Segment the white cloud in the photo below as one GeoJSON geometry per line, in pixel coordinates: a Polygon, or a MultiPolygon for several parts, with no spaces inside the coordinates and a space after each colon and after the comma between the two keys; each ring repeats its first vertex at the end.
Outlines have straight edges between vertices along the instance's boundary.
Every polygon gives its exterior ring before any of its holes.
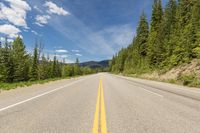
{"type": "Polygon", "coordinates": [[[63,62],[63,58],[65,61],[65,63],[75,63],[73,60],[69,59],[68,60],[68,55],[60,55],[50,54],[48,55],[51,61],[52,59],[53,61],[55,55],[56,57],[57,58],[59,62],[63,62]]]}
{"type": "Polygon", "coordinates": [[[55,51],[58,53],[67,53],[68,51],[64,49],[60,49],[55,51]]]}
{"type": "Polygon", "coordinates": [[[35,6],[32,7],[37,11],[41,13],[43,13],[43,12],[39,7],[35,5],[35,6]]]}
{"type": "Polygon", "coordinates": [[[7,24],[3,24],[5,25],[0,25],[0,33],[2,33],[10,37],[11,38],[16,38],[19,34],[19,33],[22,31],[13,25],[7,24]]]}
{"type": "Polygon", "coordinates": [[[36,31],[32,30],[30,31],[36,35],[38,35],[38,33],[36,31]]]}
{"type": "Polygon", "coordinates": [[[69,56],[67,55],[59,55],[60,58],[67,58],[69,56]]]}
{"type": "Polygon", "coordinates": [[[17,38],[19,36],[16,34],[9,34],[8,36],[11,38],[17,38]]]}
{"type": "Polygon", "coordinates": [[[5,38],[4,37],[0,37],[0,41],[5,41],[5,38]]]}
{"type": "Polygon", "coordinates": [[[101,35],[99,36],[104,36],[106,41],[107,41],[107,43],[111,45],[113,48],[117,48],[118,50],[122,48],[123,47],[125,47],[131,43],[135,34],[135,32],[131,25],[116,25],[118,26],[113,26],[102,30],[98,33],[97,34],[101,35]]]}
{"type": "Polygon", "coordinates": [[[52,18],[48,15],[37,15],[36,18],[36,22],[34,23],[40,26],[44,26],[44,24],[47,24],[49,19],[52,18]]]}
{"type": "Polygon", "coordinates": [[[0,19],[2,20],[6,20],[13,24],[17,26],[22,26],[20,27],[28,28],[26,21],[26,17],[27,11],[30,11],[31,9],[31,8],[27,2],[22,0],[4,0],[9,3],[8,5],[10,6],[7,6],[0,2],[0,19]]]}
{"type": "MultiPolygon", "coordinates": [[[[5,19],[5,17],[1,10],[0,8],[0,10],[0,20],[5,19]]],[[[2,7],[2,3],[0,3],[0,7],[1,9],[2,7]]]]}
{"type": "Polygon", "coordinates": [[[77,54],[79,53],[75,54],[77,56],[82,56],[82,54],[77,54]]]}
{"type": "Polygon", "coordinates": [[[72,52],[79,53],[81,51],[77,50],[71,50],[72,52]]]}
{"type": "MultiPolygon", "coordinates": [[[[75,61],[68,59],[64,58],[66,59],[64,59],[65,63],[75,63],[75,61]]],[[[62,61],[63,61],[63,60],[62,59],[62,61]]]]}
{"type": "Polygon", "coordinates": [[[15,40],[13,39],[7,39],[8,42],[13,42],[15,40]]]}
{"type": "Polygon", "coordinates": [[[46,1],[44,5],[46,7],[48,7],[48,12],[52,14],[52,13],[55,14],[60,15],[64,15],[65,16],[71,14],[65,10],[61,7],[59,7],[54,3],[50,1],[46,1]]]}
{"type": "MultiPolygon", "coordinates": [[[[0,37],[0,41],[3,42],[5,42],[6,38],[2,37],[0,37]]],[[[13,42],[15,40],[13,39],[7,38],[7,42],[13,42]]]]}

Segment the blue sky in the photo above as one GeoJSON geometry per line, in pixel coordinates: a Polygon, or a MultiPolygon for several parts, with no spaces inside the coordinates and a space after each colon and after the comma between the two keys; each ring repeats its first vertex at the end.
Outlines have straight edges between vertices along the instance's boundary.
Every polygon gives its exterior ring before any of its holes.
{"type": "Polygon", "coordinates": [[[56,54],[59,59],[65,58],[66,62],[73,62],[78,57],[82,61],[110,59],[117,51],[131,43],[142,11],[144,10],[150,21],[153,0],[25,0],[27,1],[19,0],[0,0],[0,37],[8,36],[8,37],[11,42],[18,34],[22,36],[26,45],[27,50],[31,53],[36,40],[41,40],[44,45],[44,49],[43,52],[50,55],[51,57],[56,54]]]}

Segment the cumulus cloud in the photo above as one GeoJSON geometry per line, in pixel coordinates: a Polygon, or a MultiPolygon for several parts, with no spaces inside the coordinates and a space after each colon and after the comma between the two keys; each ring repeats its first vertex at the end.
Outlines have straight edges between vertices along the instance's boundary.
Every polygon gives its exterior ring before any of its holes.
{"type": "Polygon", "coordinates": [[[57,57],[63,58],[67,58],[69,56],[67,55],[60,55],[57,57]]]}
{"type": "Polygon", "coordinates": [[[44,26],[44,24],[47,24],[49,19],[52,18],[48,15],[37,15],[36,18],[36,22],[34,23],[40,26],[44,26]]]}
{"type": "Polygon", "coordinates": [[[64,16],[69,15],[69,12],[68,12],[61,7],[59,7],[54,3],[50,1],[46,1],[44,5],[46,7],[48,7],[48,12],[51,14],[64,15],[64,16]]]}
{"type": "Polygon", "coordinates": [[[60,49],[55,51],[58,53],[67,53],[68,51],[64,49],[60,49]]]}
{"type": "Polygon", "coordinates": [[[39,7],[35,5],[35,6],[32,7],[37,11],[41,13],[43,13],[43,12],[39,7]]]}
{"type": "Polygon", "coordinates": [[[77,56],[82,56],[82,54],[76,53],[78,54],[74,54],[77,56]]]}
{"type": "Polygon", "coordinates": [[[81,51],[78,50],[72,50],[70,51],[77,53],[81,51]]]}
{"type": "MultiPolygon", "coordinates": [[[[0,9],[0,20],[4,19],[5,17],[1,10],[1,8],[0,9]]],[[[2,3],[0,3],[0,8],[1,6],[2,8],[2,3]]]]}
{"type": "Polygon", "coordinates": [[[14,40],[15,39],[8,39],[7,41],[12,43],[14,40]]]}
{"type": "Polygon", "coordinates": [[[56,57],[57,58],[59,62],[63,62],[64,59],[65,63],[76,63],[72,60],[68,59],[68,55],[60,55],[50,54],[47,56],[51,59],[49,60],[53,60],[55,55],[56,57]]]}
{"type": "MultiPolygon", "coordinates": [[[[6,40],[6,38],[2,37],[0,37],[0,41],[4,43],[6,40]]],[[[7,42],[11,42],[11,43],[15,40],[13,39],[7,39],[7,42]]]]}
{"type": "Polygon", "coordinates": [[[32,30],[30,31],[36,35],[38,35],[38,33],[36,31],[32,30]]]}
{"type": "Polygon", "coordinates": [[[65,63],[70,63],[68,64],[75,63],[74,61],[69,59],[65,59],[65,63]]]}
{"type": "Polygon", "coordinates": [[[0,2],[0,19],[3,20],[9,21],[11,23],[17,26],[22,26],[20,27],[28,28],[26,21],[26,16],[27,12],[31,10],[31,8],[27,2],[22,0],[6,0],[4,1],[8,2],[8,6],[7,6],[4,4],[0,2]]]}
{"type": "Polygon", "coordinates": [[[5,25],[0,25],[0,33],[2,33],[10,37],[11,38],[16,38],[19,34],[21,31],[21,30],[13,25],[7,24],[3,24],[5,25]]]}
{"type": "Polygon", "coordinates": [[[5,39],[6,38],[0,37],[0,41],[4,41],[5,39]]]}

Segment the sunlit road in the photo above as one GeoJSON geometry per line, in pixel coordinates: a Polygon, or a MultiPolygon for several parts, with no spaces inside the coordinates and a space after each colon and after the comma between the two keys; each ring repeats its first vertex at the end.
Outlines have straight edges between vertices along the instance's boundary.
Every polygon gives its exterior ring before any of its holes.
{"type": "Polygon", "coordinates": [[[35,85],[30,87],[17,89],[1,93],[0,96],[0,133],[101,133],[181,133],[200,133],[200,89],[189,88],[152,81],[117,76],[105,73],[101,73],[99,74],[92,75],[71,79],[58,81],[42,85],[35,85]]]}

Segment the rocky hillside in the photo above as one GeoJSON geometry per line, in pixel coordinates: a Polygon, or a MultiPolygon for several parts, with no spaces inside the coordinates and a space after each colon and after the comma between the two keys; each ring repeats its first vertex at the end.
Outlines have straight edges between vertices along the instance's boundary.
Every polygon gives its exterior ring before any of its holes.
{"type": "Polygon", "coordinates": [[[177,83],[190,86],[195,86],[200,87],[200,59],[195,59],[191,61],[191,62],[183,64],[179,66],[175,67],[169,71],[165,73],[162,73],[154,71],[153,73],[149,74],[144,74],[138,77],[144,78],[157,80],[170,82],[173,83],[177,83]]]}

